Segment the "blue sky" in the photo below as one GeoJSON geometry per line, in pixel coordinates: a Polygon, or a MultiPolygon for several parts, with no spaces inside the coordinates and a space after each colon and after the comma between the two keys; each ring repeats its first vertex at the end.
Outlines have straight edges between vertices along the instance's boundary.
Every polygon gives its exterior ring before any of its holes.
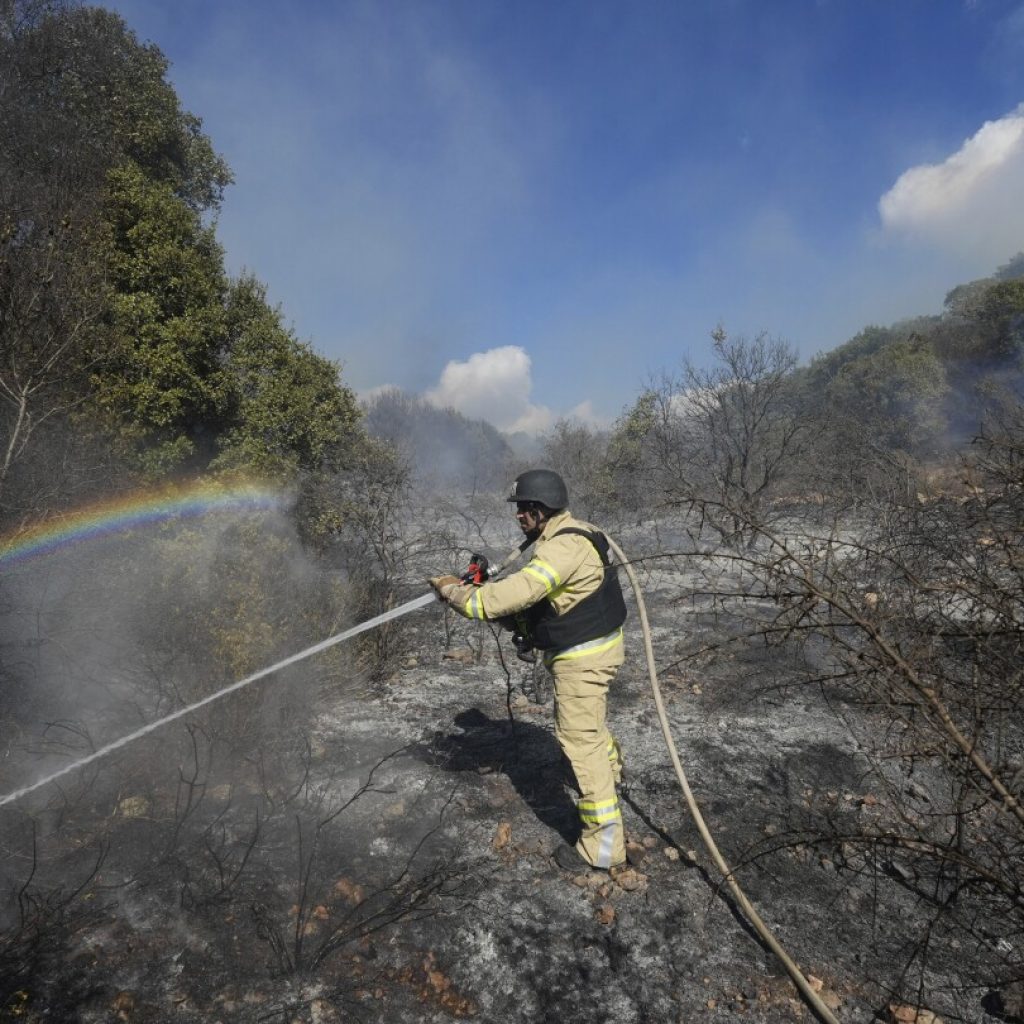
{"type": "Polygon", "coordinates": [[[653,376],[710,359],[710,332],[719,322],[734,335],[767,331],[792,343],[805,358],[841,343],[863,326],[940,310],[944,293],[958,283],[988,274],[1024,247],[1024,0],[621,0],[355,0],[116,0],[108,5],[172,60],[171,77],[185,106],[197,115],[236,175],[217,225],[231,271],[254,271],[300,337],[343,365],[343,379],[361,393],[393,384],[509,428],[542,429],[566,414],[600,424],[614,420],[653,376]]]}

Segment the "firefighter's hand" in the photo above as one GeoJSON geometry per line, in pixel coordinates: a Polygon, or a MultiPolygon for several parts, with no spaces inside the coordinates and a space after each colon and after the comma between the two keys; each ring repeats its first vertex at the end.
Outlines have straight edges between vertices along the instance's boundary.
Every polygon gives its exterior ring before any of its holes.
{"type": "Polygon", "coordinates": [[[429,578],[428,583],[434,590],[440,600],[447,602],[456,591],[459,588],[463,585],[461,580],[458,577],[450,575],[445,575],[429,578]]]}

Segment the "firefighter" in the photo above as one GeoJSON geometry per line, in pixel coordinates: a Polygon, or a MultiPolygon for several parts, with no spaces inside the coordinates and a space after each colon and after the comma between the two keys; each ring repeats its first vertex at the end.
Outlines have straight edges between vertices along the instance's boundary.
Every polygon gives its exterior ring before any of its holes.
{"type": "Polygon", "coordinates": [[[549,469],[533,469],[518,476],[507,501],[515,503],[518,522],[527,539],[535,542],[532,558],[524,568],[507,578],[474,586],[449,575],[429,580],[441,599],[467,619],[498,620],[539,651],[554,680],[556,736],[573,769],[580,794],[577,806],[582,831],[575,846],[563,845],[555,851],[555,860],[564,870],[609,869],[625,862],[626,856],[621,813],[615,787],[622,777],[621,749],[605,725],[608,687],[624,659],[623,624],[627,614],[616,570],[610,563],[607,539],[593,525],[574,519],[568,509],[568,492],[562,477],[549,469]]]}

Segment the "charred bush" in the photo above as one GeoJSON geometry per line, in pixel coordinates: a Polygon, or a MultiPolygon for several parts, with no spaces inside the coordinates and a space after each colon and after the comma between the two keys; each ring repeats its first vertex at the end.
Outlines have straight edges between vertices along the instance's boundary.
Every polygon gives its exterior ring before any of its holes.
{"type": "Polygon", "coordinates": [[[1024,850],[1024,602],[1024,421],[1019,414],[978,439],[961,466],[961,492],[933,498],[891,490],[852,518],[845,502],[837,506],[826,530],[818,510],[811,519],[774,523],[726,502],[696,502],[697,512],[720,521],[739,516],[757,543],[725,552],[709,546],[702,555],[706,590],[726,615],[682,654],[685,663],[760,646],[805,667],[800,676],[839,708],[854,733],[865,767],[863,796],[808,791],[804,814],[790,820],[786,832],[758,844],[764,849],[821,850],[839,870],[895,888],[914,910],[916,938],[904,946],[900,989],[910,996],[931,971],[958,969],[965,977],[1009,984],[1024,968],[1019,940],[1024,930],[1024,894],[1019,879],[1024,850]]]}

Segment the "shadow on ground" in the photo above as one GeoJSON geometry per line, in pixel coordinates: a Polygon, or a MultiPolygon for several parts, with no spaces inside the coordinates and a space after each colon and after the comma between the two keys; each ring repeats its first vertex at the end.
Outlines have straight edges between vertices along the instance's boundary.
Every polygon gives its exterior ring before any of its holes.
{"type": "Polygon", "coordinates": [[[567,842],[574,842],[578,836],[578,820],[575,806],[566,788],[573,784],[571,770],[555,739],[549,731],[528,722],[493,719],[476,707],[459,713],[452,723],[460,730],[447,733],[437,732],[429,743],[418,752],[424,761],[450,772],[471,772],[483,775],[501,772],[508,778],[518,794],[542,824],[556,832],[567,842]]]}

